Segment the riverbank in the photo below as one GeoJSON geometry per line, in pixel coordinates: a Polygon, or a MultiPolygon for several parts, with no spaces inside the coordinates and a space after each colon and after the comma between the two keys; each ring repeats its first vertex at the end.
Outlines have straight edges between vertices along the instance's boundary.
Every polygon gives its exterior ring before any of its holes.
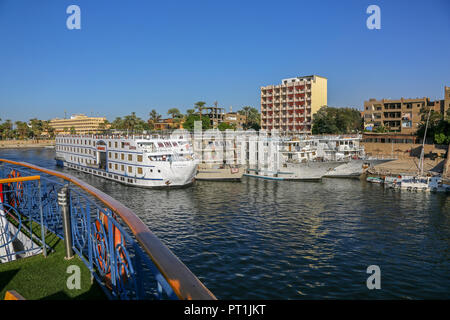
{"type": "Polygon", "coordinates": [[[0,140],[0,149],[19,148],[37,148],[49,146],[54,146],[55,144],[55,140],[0,140]]]}
{"type": "MultiPolygon", "coordinates": [[[[374,168],[369,169],[368,173],[382,176],[387,175],[410,174],[417,174],[419,166],[419,160],[416,158],[411,158],[407,159],[400,159],[384,163],[374,166],[374,168]]],[[[434,160],[428,159],[424,159],[424,173],[429,172],[436,173],[442,173],[444,166],[444,160],[439,158],[434,160]]]]}

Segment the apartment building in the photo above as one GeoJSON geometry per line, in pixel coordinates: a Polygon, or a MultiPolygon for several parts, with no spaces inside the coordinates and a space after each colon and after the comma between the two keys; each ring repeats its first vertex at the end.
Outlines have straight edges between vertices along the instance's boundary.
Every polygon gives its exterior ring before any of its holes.
{"type": "Polygon", "coordinates": [[[275,130],[285,133],[310,133],[312,126],[312,117],[321,107],[327,105],[327,78],[315,75],[309,76],[302,76],[294,78],[283,79],[280,84],[261,87],[261,129],[270,131],[275,130]]]}
{"type": "Polygon", "coordinates": [[[417,130],[422,119],[420,114],[421,108],[430,108],[438,113],[445,114],[450,107],[450,87],[445,87],[444,92],[445,97],[444,100],[431,101],[428,97],[410,99],[402,98],[394,100],[390,99],[370,99],[364,102],[364,126],[367,131],[374,131],[380,127],[384,127],[389,132],[405,134],[414,134],[417,130]]]}
{"type": "Polygon", "coordinates": [[[83,114],[76,115],[72,115],[69,119],[61,119],[57,118],[50,120],[50,126],[54,128],[56,134],[69,134],[73,126],[77,134],[85,134],[96,133],[101,132],[102,129],[107,129],[107,127],[102,127],[106,119],[105,117],[89,117],[83,114]]]}

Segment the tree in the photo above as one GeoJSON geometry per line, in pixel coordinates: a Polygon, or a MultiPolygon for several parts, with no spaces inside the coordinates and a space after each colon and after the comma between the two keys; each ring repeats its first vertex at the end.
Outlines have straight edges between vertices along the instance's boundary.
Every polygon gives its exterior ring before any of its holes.
{"type": "Polygon", "coordinates": [[[75,135],[76,134],[76,130],[74,126],[73,125],[70,129],[70,134],[75,135]]]}
{"type": "Polygon", "coordinates": [[[172,108],[168,110],[167,114],[170,115],[171,115],[172,119],[179,118],[181,115],[180,111],[178,111],[180,110],[176,108],[172,108]]]}
{"type": "Polygon", "coordinates": [[[419,127],[416,132],[416,136],[420,139],[424,138],[426,124],[426,120],[429,112],[430,114],[427,132],[426,138],[434,143],[439,144],[446,144],[450,143],[450,119],[444,115],[428,108],[422,108],[420,111],[421,119],[423,120],[419,123],[419,127]]]}
{"type": "Polygon", "coordinates": [[[243,126],[245,130],[251,128],[255,130],[259,130],[260,128],[260,124],[261,120],[259,110],[250,106],[245,106],[240,110],[237,112],[241,115],[244,115],[246,118],[245,124],[243,126]]]}
{"type": "Polygon", "coordinates": [[[361,113],[357,109],[349,108],[338,108],[323,106],[314,114],[312,124],[312,134],[337,134],[354,133],[360,131],[362,128],[362,122],[361,113]]]}
{"type": "Polygon", "coordinates": [[[210,119],[206,117],[202,118],[200,118],[200,115],[196,114],[191,114],[193,115],[188,115],[183,123],[183,128],[187,130],[192,131],[194,130],[195,121],[201,121],[202,123],[202,129],[205,130],[210,129],[211,125],[210,124],[210,119]]]}
{"type": "Polygon", "coordinates": [[[29,121],[31,126],[31,133],[33,138],[39,138],[41,135],[43,131],[43,121],[35,118],[34,118],[29,121]]]}
{"type": "Polygon", "coordinates": [[[225,122],[221,122],[220,124],[219,122],[218,128],[220,131],[224,131],[228,129],[235,129],[235,125],[230,124],[225,122]]]}
{"type": "Polygon", "coordinates": [[[43,131],[47,133],[47,134],[52,140],[55,136],[55,129],[50,125],[50,121],[48,120],[44,121],[43,122],[43,131]]]}
{"type": "Polygon", "coordinates": [[[11,121],[12,120],[7,119],[3,124],[1,124],[0,128],[2,139],[9,139],[14,137],[13,125],[11,121]]]}
{"type": "Polygon", "coordinates": [[[154,129],[156,123],[160,121],[161,117],[155,109],[153,109],[149,114],[150,118],[149,118],[148,122],[150,129],[154,129]]]}
{"type": "Polygon", "coordinates": [[[204,108],[204,107],[206,104],[206,102],[200,101],[199,101],[195,103],[195,109],[197,109],[200,116],[200,121],[202,118],[202,112],[204,108]]]}
{"type": "Polygon", "coordinates": [[[16,138],[23,139],[28,138],[29,134],[30,134],[31,130],[27,123],[25,122],[20,121],[16,121],[15,123],[16,129],[16,138]]]}
{"type": "Polygon", "coordinates": [[[138,117],[136,116],[135,112],[132,112],[131,115],[126,115],[123,121],[123,129],[128,131],[133,132],[135,128],[139,121],[138,117]]]}
{"type": "Polygon", "coordinates": [[[112,129],[121,130],[124,128],[124,123],[122,118],[120,117],[116,117],[114,121],[111,123],[111,127],[112,129]]]}

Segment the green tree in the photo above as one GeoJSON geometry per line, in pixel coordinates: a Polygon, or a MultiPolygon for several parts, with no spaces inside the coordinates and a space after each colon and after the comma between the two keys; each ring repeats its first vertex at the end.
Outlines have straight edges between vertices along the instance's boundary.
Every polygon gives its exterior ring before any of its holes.
{"type": "Polygon", "coordinates": [[[18,121],[15,122],[16,130],[16,138],[23,139],[28,138],[31,132],[31,129],[26,122],[18,121]]]}
{"type": "Polygon", "coordinates": [[[70,134],[75,135],[76,134],[76,130],[74,126],[73,125],[70,129],[70,134]]]}
{"type": "Polygon", "coordinates": [[[156,123],[158,123],[160,121],[161,117],[155,109],[152,109],[152,110],[149,114],[150,119],[149,117],[148,123],[149,127],[151,130],[154,129],[156,123]]]}
{"type": "Polygon", "coordinates": [[[197,121],[201,121],[202,123],[202,129],[205,130],[210,129],[211,127],[210,123],[210,119],[206,117],[200,118],[200,115],[196,114],[191,114],[193,115],[188,115],[183,123],[183,128],[187,130],[192,131],[194,130],[194,122],[197,121]]]}
{"type": "Polygon", "coordinates": [[[206,102],[202,101],[199,101],[195,103],[195,109],[199,110],[198,111],[198,113],[200,117],[201,120],[202,118],[202,114],[204,107],[205,109],[206,102]]]}
{"type": "Polygon", "coordinates": [[[35,118],[34,118],[29,121],[31,126],[31,134],[33,138],[40,138],[41,135],[43,131],[43,121],[35,118]]]}
{"type": "Polygon", "coordinates": [[[313,115],[312,128],[312,134],[337,134],[354,133],[360,131],[362,128],[362,120],[360,111],[350,108],[338,108],[323,106],[313,115]]]}
{"type": "Polygon", "coordinates": [[[172,108],[168,110],[167,114],[170,115],[171,115],[172,119],[178,118],[181,117],[182,114],[180,112],[178,108],[172,108]]]}
{"type": "Polygon", "coordinates": [[[418,130],[416,131],[416,135],[419,139],[423,139],[425,133],[426,121],[428,116],[428,112],[430,112],[428,127],[426,136],[427,140],[437,144],[446,144],[450,142],[450,119],[443,114],[434,111],[427,108],[422,108],[420,111],[421,121],[419,124],[418,130]]]}
{"type": "Polygon", "coordinates": [[[225,122],[221,122],[220,124],[219,122],[218,128],[220,131],[224,131],[228,129],[235,129],[235,125],[230,124],[225,122]]]}
{"type": "Polygon", "coordinates": [[[258,109],[254,108],[250,106],[244,106],[237,112],[241,115],[244,115],[246,118],[245,123],[243,126],[245,130],[250,129],[258,130],[260,129],[261,117],[259,112],[258,109]]]}

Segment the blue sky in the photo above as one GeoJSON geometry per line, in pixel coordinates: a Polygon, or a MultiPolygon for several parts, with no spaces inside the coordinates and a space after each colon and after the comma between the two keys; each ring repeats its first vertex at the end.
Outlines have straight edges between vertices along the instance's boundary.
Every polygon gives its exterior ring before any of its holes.
{"type": "Polygon", "coordinates": [[[443,96],[444,85],[450,86],[450,1],[262,1],[213,1],[160,1],[44,0],[38,1],[0,0],[0,118],[23,121],[34,117],[45,119],[78,113],[106,116],[109,120],[134,112],[147,120],[150,109],[155,109],[165,116],[168,108],[177,107],[183,112],[201,99],[209,104],[217,100],[220,106],[236,110],[248,104],[259,109],[260,86],[279,83],[282,78],[304,75],[317,74],[328,78],[328,105],[360,108],[368,98],[428,97],[440,100],[443,96]],[[66,25],[66,7],[76,3],[81,9],[81,30],[67,30],[66,25]],[[366,29],[366,9],[371,3],[381,7],[381,30],[366,29]]]}

